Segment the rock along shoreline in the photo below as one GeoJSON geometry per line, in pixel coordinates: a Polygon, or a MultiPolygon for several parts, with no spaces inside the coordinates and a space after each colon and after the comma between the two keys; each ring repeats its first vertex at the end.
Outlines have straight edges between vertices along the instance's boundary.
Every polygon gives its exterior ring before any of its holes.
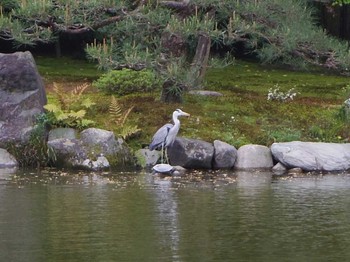
{"type": "MultiPolygon", "coordinates": [[[[327,143],[319,142],[304,142],[298,141],[273,143],[270,147],[252,144],[244,145],[237,149],[233,146],[218,140],[211,143],[205,141],[178,137],[172,147],[168,149],[168,153],[170,164],[188,169],[215,170],[269,170],[280,173],[285,173],[292,169],[298,169],[305,172],[312,171],[324,171],[331,172],[350,170],[350,144],[327,143]]],[[[57,168],[71,168],[89,170],[104,170],[123,165],[127,162],[129,166],[136,168],[150,168],[160,162],[160,151],[151,151],[146,148],[138,150],[133,155],[121,139],[116,139],[112,132],[100,129],[90,128],[81,132],[77,140],[75,130],[61,128],[50,131],[48,145],[55,151],[57,168]]],[[[18,162],[7,150],[0,148],[0,169],[15,170],[18,166],[18,162]]]]}

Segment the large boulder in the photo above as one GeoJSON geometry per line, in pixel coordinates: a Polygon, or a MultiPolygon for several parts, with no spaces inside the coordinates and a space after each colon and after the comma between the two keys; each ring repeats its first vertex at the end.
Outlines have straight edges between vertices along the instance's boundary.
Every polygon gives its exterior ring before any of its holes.
{"type": "Polygon", "coordinates": [[[56,139],[48,140],[48,147],[53,151],[55,156],[55,160],[54,165],[57,167],[79,168],[84,166],[83,164],[86,159],[88,159],[88,155],[83,146],[80,140],[76,139],[62,138],[58,138],[56,139]]]}
{"type": "Polygon", "coordinates": [[[214,154],[214,146],[210,143],[200,140],[193,139],[189,139],[177,137],[173,145],[167,149],[168,155],[171,165],[176,166],[176,165],[181,166],[185,168],[192,169],[212,169],[212,162],[214,154]]]}
{"type": "Polygon", "coordinates": [[[233,168],[237,157],[237,149],[233,146],[219,140],[215,140],[213,143],[214,147],[214,155],[213,168],[216,169],[229,169],[233,168]]]}
{"type": "Polygon", "coordinates": [[[332,171],[345,170],[350,169],[350,144],[327,143],[315,142],[305,142],[294,141],[294,142],[275,143],[270,147],[274,158],[288,168],[292,168],[297,167],[307,171],[317,170],[332,171]]]}
{"type": "Polygon", "coordinates": [[[273,167],[273,161],[270,149],[268,147],[260,145],[255,145],[249,144],[251,145],[245,145],[239,148],[237,152],[237,159],[235,164],[235,168],[240,169],[268,169],[273,167]]]}
{"type": "Polygon", "coordinates": [[[0,54],[0,146],[6,145],[9,142],[24,142],[28,140],[30,132],[33,128],[35,124],[35,120],[36,116],[44,111],[43,107],[46,103],[46,95],[43,82],[39,74],[33,57],[30,52],[18,52],[11,54],[0,54]]]}
{"type": "Polygon", "coordinates": [[[80,139],[73,138],[72,130],[67,130],[67,132],[61,129],[49,133],[54,135],[49,135],[48,145],[55,153],[57,159],[56,164],[57,166],[66,167],[83,168],[95,170],[96,169],[102,169],[119,166],[124,166],[133,164],[133,158],[129,149],[125,143],[121,138],[116,139],[113,132],[95,128],[90,128],[80,132],[80,139]]]}
{"type": "Polygon", "coordinates": [[[0,169],[6,168],[4,169],[11,168],[16,168],[18,167],[18,163],[14,156],[11,155],[7,150],[0,148],[0,169]]]}
{"type": "Polygon", "coordinates": [[[116,138],[113,132],[101,129],[95,128],[88,128],[80,133],[80,139],[83,144],[96,154],[103,154],[107,156],[112,155],[120,154],[124,157],[125,155],[126,159],[125,160],[131,156],[129,150],[124,142],[122,138],[116,138]]]}
{"type": "Polygon", "coordinates": [[[144,148],[142,149],[140,149],[135,152],[135,155],[137,162],[138,165],[144,168],[147,167],[151,167],[157,164],[157,163],[161,157],[161,152],[156,150],[151,150],[144,148]]]}
{"type": "Polygon", "coordinates": [[[95,128],[88,128],[80,133],[80,140],[86,149],[87,152],[94,155],[101,156],[105,156],[111,164],[113,166],[122,166],[134,164],[134,159],[131,153],[129,148],[125,142],[122,138],[116,138],[113,132],[101,129],[95,128]]]}

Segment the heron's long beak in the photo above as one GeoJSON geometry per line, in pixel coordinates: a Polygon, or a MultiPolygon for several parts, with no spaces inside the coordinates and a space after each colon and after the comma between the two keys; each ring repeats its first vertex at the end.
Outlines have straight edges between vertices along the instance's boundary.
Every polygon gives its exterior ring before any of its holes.
{"type": "Polygon", "coordinates": [[[190,117],[190,114],[182,111],[182,116],[185,116],[190,117]]]}

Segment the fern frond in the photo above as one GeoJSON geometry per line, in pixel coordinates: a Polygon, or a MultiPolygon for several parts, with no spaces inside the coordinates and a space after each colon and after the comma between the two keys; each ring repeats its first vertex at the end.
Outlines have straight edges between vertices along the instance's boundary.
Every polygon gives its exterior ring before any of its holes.
{"type": "Polygon", "coordinates": [[[72,95],[77,97],[79,99],[82,94],[89,86],[89,84],[88,83],[84,83],[82,84],[77,86],[73,89],[71,93],[72,93],[72,95]]]}
{"type": "Polygon", "coordinates": [[[54,93],[58,95],[59,94],[61,93],[60,90],[61,89],[58,83],[54,82],[53,83],[53,89],[54,93]]]}
{"type": "Polygon", "coordinates": [[[77,112],[73,111],[70,111],[68,114],[68,116],[74,118],[79,119],[83,119],[84,115],[85,117],[86,111],[82,109],[83,110],[75,111],[77,112]]]}
{"type": "Polygon", "coordinates": [[[53,85],[53,90],[57,96],[62,109],[64,110],[67,109],[68,105],[68,101],[64,94],[65,94],[62,89],[58,83],[54,82],[53,85]]]}
{"type": "Polygon", "coordinates": [[[131,107],[125,112],[123,117],[121,121],[121,124],[124,125],[128,116],[134,107],[133,105],[132,107],[131,107]]]}
{"type": "Polygon", "coordinates": [[[80,124],[82,128],[88,127],[93,125],[94,124],[96,123],[92,120],[86,119],[82,119],[80,124]]]}
{"type": "Polygon", "coordinates": [[[111,102],[109,108],[109,112],[112,118],[113,118],[113,122],[119,125],[122,121],[122,112],[117,100],[113,95],[111,98],[111,102]]]}
{"type": "Polygon", "coordinates": [[[54,113],[59,112],[57,111],[61,111],[61,108],[58,106],[54,104],[47,104],[43,106],[45,107],[44,108],[48,111],[54,113]]]}
{"type": "Polygon", "coordinates": [[[89,108],[90,108],[97,103],[92,102],[90,98],[87,98],[85,99],[81,102],[81,106],[82,106],[88,109],[89,108]]]}
{"type": "Polygon", "coordinates": [[[120,134],[123,139],[126,140],[129,138],[130,138],[137,135],[141,132],[141,128],[140,130],[136,125],[134,126],[127,125],[122,127],[124,128],[122,129],[120,134]]]}
{"type": "Polygon", "coordinates": [[[55,115],[57,121],[63,121],[68,119],[69,118],[69,114],[65,113],[62,111],[58,112],[56,112],[55,115]]]}

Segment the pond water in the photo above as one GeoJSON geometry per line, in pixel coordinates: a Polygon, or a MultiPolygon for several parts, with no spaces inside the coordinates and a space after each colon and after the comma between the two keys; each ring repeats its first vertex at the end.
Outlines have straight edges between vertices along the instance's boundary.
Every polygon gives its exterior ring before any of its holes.
{"type": "Polygon", "coordinates": [[[130,173],[126,172],[98,174],[70,173],[44,171],[39,174],[27,171],[12,175],[0,175],[0,261],[347,261],[350,257],[350,174],[306,175],[294,177],[272,177],[270,173],[261,172],[217,173],[194,172],[185,177],[162,177],[146,172],[130,173]]]}

